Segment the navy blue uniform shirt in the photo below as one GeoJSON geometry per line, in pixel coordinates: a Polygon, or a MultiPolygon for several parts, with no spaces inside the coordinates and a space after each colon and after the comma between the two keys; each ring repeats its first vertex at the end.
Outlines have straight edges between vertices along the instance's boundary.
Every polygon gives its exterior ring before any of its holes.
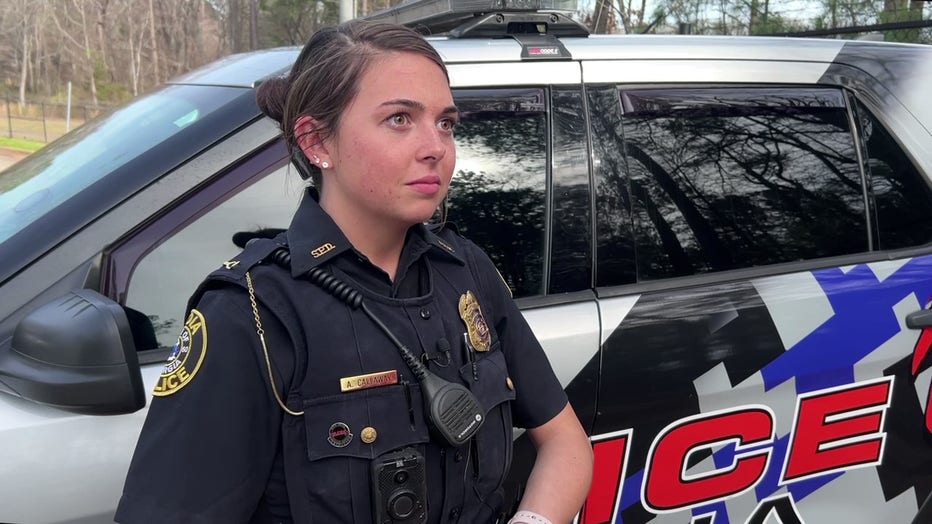
{"type": "Polygon", "coordinates": [[[544,354],[490,260],[480,249],[448,228],[435,231],[419,224],[409,230],[394,281],[355,250],[309,190],[280,244],[288,245],[291,257],[289,270],[267,261],[271,247],[249,248],[208,278],[192,299],[185,327],[158,384],[132,462],[116,518],[123,523],[168,522],[217,523],[254,522],[372,522],[370,461],[395,447],[416,447],[426,458],[429,522],[491,522],[500,514],[500,490],[511,456],[511,426],[533,428],[548,421],[566,405],[565,395],[544,354]],[[394,348],[366,317],[352,310],[305,279],[307,270],[320,265],[362,292],[368,303],[432,371],[448,380],[457,380],[471,388],[489,413],[480,432],[467,447],[453,448],[428,432],[418,386],[394,348]],[[472,366],[464,349],[464,322],[456,301],[468,290],[476,295],[492,334],[488,351],[474,353],[479,366],[472,366]],[[383,386],[342,392],[341,381],[377,371],[383,381],[395,371],[396,380],[383,386]],[[250,272],[269,358],[261,345],[245,277],[250,272]],[[305,411],[301,417],[285,413],[272,393],[273,386],[291,411],[305,411]]]}

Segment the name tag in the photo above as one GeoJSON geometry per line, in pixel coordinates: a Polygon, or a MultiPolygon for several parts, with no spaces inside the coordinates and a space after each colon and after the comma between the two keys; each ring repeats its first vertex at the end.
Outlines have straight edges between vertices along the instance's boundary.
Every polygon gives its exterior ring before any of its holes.
{"type": "Polygon", "coordinates": [[[398,375],[396,370],[380,372],[356,376],[340,378],[341,392],[345,392],[384,386],[390,385],[398,383],[398,375]]]}

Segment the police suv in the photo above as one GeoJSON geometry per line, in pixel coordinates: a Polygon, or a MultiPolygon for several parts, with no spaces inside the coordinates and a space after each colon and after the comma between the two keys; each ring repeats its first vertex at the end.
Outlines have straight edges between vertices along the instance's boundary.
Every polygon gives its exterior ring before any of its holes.
{"type": "MultiPolygon", "coordinates": [[[[451,220],[494,259],[540,340],[592,440],[596,460],[593,486],[577,523],[932,523],[923,505],[932,490],[932,354],[932,103],[932,47],[857,41],[722,37],[590,35],[562,11],[558,0],[417,0],[372,16],[427,29],[446,62],[462,121],[456,133],[458,159],[451,191],[451,220]]],[[[253,98],[256,81],[288,70],[299,50],[288,48],[231,56],[181,78],[66,136],[0,175],[0,522],[109,522],[112,518],[149,397],[184,320],[185,299],[205,275],[233,256],[250,234],[287,226],[303,189],[274,125],[260,115],[253,98]]],[[[519,437],[508,482],[510,497],[518,497],[531,463],[530,446],[519,437]]]]}

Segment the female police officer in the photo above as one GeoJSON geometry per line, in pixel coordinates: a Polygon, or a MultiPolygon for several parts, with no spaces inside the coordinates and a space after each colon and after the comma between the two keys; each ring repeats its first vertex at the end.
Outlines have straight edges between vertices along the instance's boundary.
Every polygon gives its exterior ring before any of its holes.
{"type": "Polygon", "coordinates": [[[285,234],[254,243],[207,278],[189,302],[187,321],[158,385],[128,476],[116,517],[119,522],[492,523],[501,519],[503,501],[501,487],[511,459],[512,426],[527,428],[538,454],[514,523],[569,522],[581,505],[589,485],[593,457],[585,435],[542,350],[486,254],[449,228],[423,226],[444,200],[456,161],[452,134],[458,118],[445,68],[435,50],[414,31],[395,25],[351,22],[316,33],[304,48],[289,75],[260,85],[258,100],[265,113],[279,121],[300,173],[314,180],[285,234]]]}

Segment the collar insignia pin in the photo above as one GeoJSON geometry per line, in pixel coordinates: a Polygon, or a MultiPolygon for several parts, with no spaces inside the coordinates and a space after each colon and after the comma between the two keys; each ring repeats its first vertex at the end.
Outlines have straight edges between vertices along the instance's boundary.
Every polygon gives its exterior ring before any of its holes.
{"type": "Polygon", "coordinates": [[[454,248],[442,240],[441,241],[438,237],[437,242],[438,244],[449,252],[452,253],[455,251],[454,248]]]}
{"type": "Polygon", "coordinates": [[[320,246],[312,250],[311,249],[311,254],[314,258],[318,258],[323,255],[336,248],[332,243],[326,242],[320,246]]]}

